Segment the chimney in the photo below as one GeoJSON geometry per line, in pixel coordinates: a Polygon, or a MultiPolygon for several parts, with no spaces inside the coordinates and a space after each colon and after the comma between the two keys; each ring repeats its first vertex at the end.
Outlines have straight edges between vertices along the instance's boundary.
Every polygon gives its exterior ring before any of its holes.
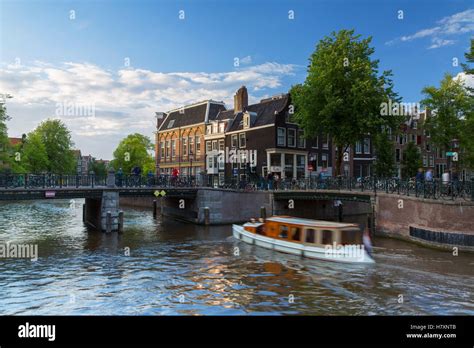
{"type": "Polygon", "coordinates": [[[248,105],[248,95],[247,90],[245,86],[241,86],[234,96],[234,113],[237,113],[243,111],[248,105]]]}
{"type": "Polygon", "coordinates": [[[163,112],[155,112],[155,116],[157,121],[157,128],[158,130],[161,125],[161,124],[164,120],[166,116],[167,115],[163,112]]]}

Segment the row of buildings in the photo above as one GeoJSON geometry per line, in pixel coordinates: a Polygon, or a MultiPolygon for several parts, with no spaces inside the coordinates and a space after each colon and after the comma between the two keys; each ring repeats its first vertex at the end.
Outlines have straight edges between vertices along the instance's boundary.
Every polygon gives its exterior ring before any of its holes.
{"type": "MultiPolygon", "coordinates": [[[[312,139],[305,138],[303,130],[292,120],[292,107],[289,94],[283,94],[260,100],[258,103],[249,105],[247,89],[243,85],[234,96],[234,109],[226,109],[223,102],[208,100],[169,111],[157,113],[157,127],[155,147],[157,173],[171,175],[176,168],[181,175],[194,175],[205,173],[213,185],[222,185],[227,178],[233,177],[244,180],[250,177],[266,177],[270,173],[283,179],[304,178],[321,173],[329,176],[333,175],[336,151],[329,136],[322,134],[312,139]]],[[[425,170],[430,169],[439,177],[447,167],[446,151],[432,147],[429,134],[420,127],[429,115],[427,111],[419,113],[402,127],[400,135],[391,137],[395,144],[395,159],[398,175],[400,175],[403,152],[409,142],[414,142],[419,149],[425,170]]],[[[370,136],[366,136],[348,149],[341,170],[345,176],[364,177],[372,175],[375,160],[374,149],[370,136]]],[[[463,171],[464,176],[469,174],[463,171]]]]}

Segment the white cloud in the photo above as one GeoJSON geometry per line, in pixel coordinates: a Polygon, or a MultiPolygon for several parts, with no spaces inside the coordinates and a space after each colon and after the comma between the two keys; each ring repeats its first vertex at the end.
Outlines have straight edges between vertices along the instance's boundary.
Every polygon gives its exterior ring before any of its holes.
{"type": "Polygon", "coordinates": [[[398,42],[407,42],[428,37],[431,41],[431,45],[426,48],[432,49],[454,44],[455,40],[446,38],[449,36],[454,36],[474,32],[474,9],[469,9],[443,18],[437,22],[437,25],[433,27],[420,30],[413,34],[400,37],[386,42],[387,45],[392,45],[398,42]]]}
{"type": "Polygon", "coordinates": [[[472,75],[468,75],[464,72],[460,72],[462,73],[458,73],[455,78],[458,79],[458,78],[463,81],[465,86],[467,87],[474,88],[474,76],[472,75]]]}
{"type": "MultiPolygon", "coordinates": [[[[139,132],[151,136],[154,129],[154,111],[166,111],[184,105],[207,99],[222,100],[232,107],[234,93],[241,85],[246,85],[249,90],[249,99],[254,102],[263,94],[273,94],[285,91],[276,90],[282,86],[284,78],[295,74],[296,65],[271,62],[258,65],[252,65],[225,72],[175,72],[165,73],[136,68],[128,68],[115,71],[111,71],[90,63],[67,62],[57,65],[36,61],[28,65],[0,65],[0,93],[8,93],[14,96],[7,106],[12,119],[9,123],[10,132],[16,135],[27,132],[36,127],[38,121],[50,117],[59,117],[67,124],[79,144],[87,143],[86,138],[113,135],[117,142],[124,136],[133,132],[139,132]],[[72,114],[57,113],[58,105],[66,107],[72,106],[72,114]],[[96,114],[92,116],[87,112],[82,113],[93,108],[96,114]]],[[[103,157],[110,157],[112,149],[99,148],[89,150],[93,155],[96,150],[103,157]]]]}

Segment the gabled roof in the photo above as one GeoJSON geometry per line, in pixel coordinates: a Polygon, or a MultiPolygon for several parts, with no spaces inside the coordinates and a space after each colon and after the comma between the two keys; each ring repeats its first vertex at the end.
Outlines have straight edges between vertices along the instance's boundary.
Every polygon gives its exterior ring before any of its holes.
{"type": "Polygon", "coordinates": [[[11,145],[15,146],[16,145],[22,143],[22,138],[20,138],[10,137],[9,140],[11,145]]]}
{"type": "MultiPolygon", "coordinates": [[[[253,112],[257,115],[254,123],[251,127],[256,127],[270,124],[274,124],[276,119],[276,115],[285,109],[288,104],[289,100],[289,94],[285,94],[277,98],[271,98],[263,100],[258,103],[250,105],[245,108],[244,112],[240,112],[236,114],[231,127],[230,127],[229,131],[235,131],[243,129],[243,125],[240,123],[243,119],[243,115],[245,111],[253,112]]],[[[222,116],[226,116],[229,112],[233,113],[233,110],[229,110],[222,116]]]]}
{"type": "Polygon", "coordinates": [[[159,127],[158,131],[165,131],[165,130],[177,128],[205,122],[206,118],[207,107],[209,103],[209,111],[208,120],[212,120],[216,118],[216,117],[220,111],[225,110],[225,107],[223,103],[210,100],[198,103],[182,108],[169,111],[165,119],[159,127]]]}

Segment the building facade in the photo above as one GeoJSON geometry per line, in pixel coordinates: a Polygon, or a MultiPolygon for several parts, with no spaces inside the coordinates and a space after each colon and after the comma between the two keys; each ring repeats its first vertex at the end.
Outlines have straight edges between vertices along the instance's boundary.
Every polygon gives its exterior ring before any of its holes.
{"type": "Polygon", "coordinates": [[[206,130],[206,126],[210,121],[214,120],[220,111],[225,109],[224,103],[211,100],[201,102],[170,111],[166,113],[157,113],[157,129],[155,142],[156,166],[157,174],[171,175],[174,169],[178,170],[180,175],[196,175],[201,173],[205,173],[206,165],[205,159],[204,136],[206,130]]]}

